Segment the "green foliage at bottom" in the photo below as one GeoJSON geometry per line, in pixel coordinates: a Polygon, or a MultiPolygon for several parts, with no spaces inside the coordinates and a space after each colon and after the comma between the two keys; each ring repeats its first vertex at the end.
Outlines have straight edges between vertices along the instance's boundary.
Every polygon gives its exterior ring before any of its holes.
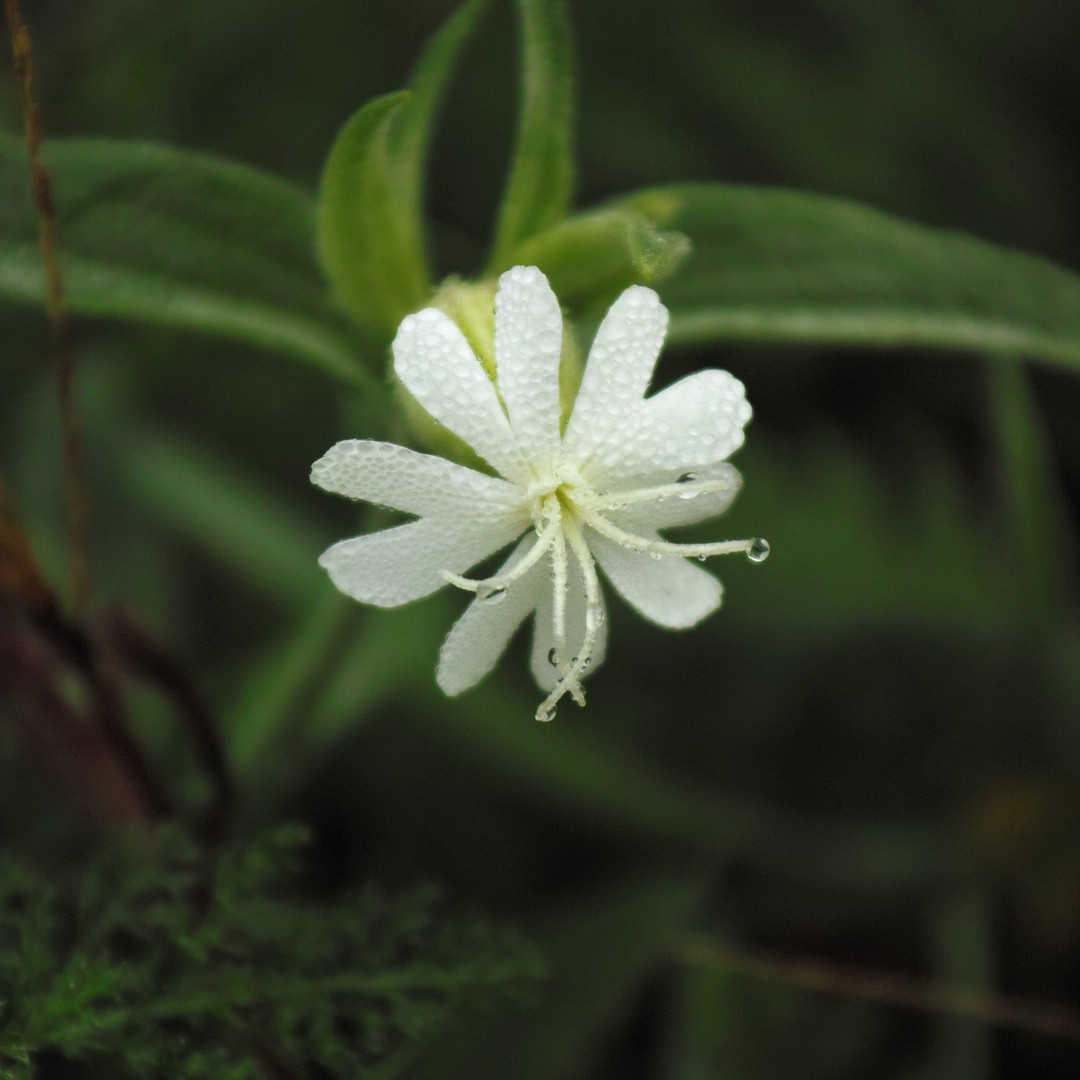
{"type": "Polygon", "coordinates": [[[11,864],[0,869],[0,1078],[16,1080],[44,1075],[43,1063],[55,1059],[81,1062],[112,1077],[234,1080],[320,1069],[319,1075],[360,1077],[423,1044],[460,1007],[481,1005],[540,978],[541,960],[520,939],[475,920],[449,917],[431,889],[388,900],[373,888],[319,904],[293,886],[303,840],[301,829],[285,829],[209,859],[177,831],[133,841],[98,858],[73,888],[62,888],[11,864]]]}

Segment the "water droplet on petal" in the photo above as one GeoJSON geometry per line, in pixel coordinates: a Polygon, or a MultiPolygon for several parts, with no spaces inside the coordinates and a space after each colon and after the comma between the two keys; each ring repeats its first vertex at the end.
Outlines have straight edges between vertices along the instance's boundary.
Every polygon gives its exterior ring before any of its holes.
{"type": "Polygon", "coordinates": [[[555,705],[551,705],[545,709],[539,710],[536,715],[536,719],[540,722],[549,722],[553,720],[557,714],[557,710],[555,705]]]}
{"type": "Polygon", "coordinates": [[[554,646],[549,649],[547,657],[549,664],[554,667],[557,667],[559,663],[559,655],[557,650],[554,646]]]}
{"type": "Polygon", "coordinates": [[[707,561],[707,556],[703,554],[699,554],[697,557],[698,561],[703,563],[707,561]]]}
{"type": "Polygon", "coordinates": [[[747,553],[747,557],[752,561],[758,563],[765,561],[769,556],[771,549],[769,542],[765,539],[760,537],[755,539],[751,547],[747,553]]]}
{"type": "Polygon", "coordinates": [[[488,603],[496,603],[502,601],[507,595],[507,586],[498,586],[482,585],[477,588],[476,593],[478,599],[483,602],[488,603]]]}
{"type": "MultiPolygon", "coordinates": [[[[683,474],[678,478],[677,483],[682,484],[689,484],[701,480],[701,475],[692,472],[688,472],[683,474]]],[[[679,493],[679,498],[686,499],[696,498],[699,492],[695,490],[679,493]]]]}

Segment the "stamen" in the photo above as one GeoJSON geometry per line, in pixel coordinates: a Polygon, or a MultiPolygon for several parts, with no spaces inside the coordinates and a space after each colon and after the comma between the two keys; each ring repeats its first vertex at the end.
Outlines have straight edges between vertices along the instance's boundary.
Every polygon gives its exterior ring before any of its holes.
{"type": "Polygon", "coordinates": [[[640,537],[625,531],[594,510],[584,506],[578,506],[578,513],[582,521],[602,535],[627,548],[649,554],[658,558],[663,556],[700,558],[737,553],[745,553],[755,561],[763,561],[768,553],[768,545],[760,537],[707,544],[676,543],[663,540],[640,537]]]}
{"type": "Polygon", "coordinates": [[[561,528],[559,534],[555,539],[552,550],[553,612],[553,651],[555,655],[555,665],[561,680],[568,669],[567,658],[566,625],[566,602],[568,591],[568,562],[565,537],[561,528]]]}
{"type": "Polygon", "coordinates": [[[543,529],[537,529],[537,541],[527,554],[510,571],[484,579],[473,579],[444,570],[440,571],[440,576],[449,583],[463,590],[476,593],[481,599],[490,598],[498,594],[504,594],[509,585],[523,577],[543,556],[549,549],[560,529],[561,513],[557,499],[550,499],[545,504],[545,512],[548,523],[543,529]],[[553,508],[549,508],[548,502],[554,503],[553,508]]]}
{"type": "Polygon", "coordinates": [[[566,694],[570,694],[577,704],[584,705],[584,696],[580,681],[591,662],[597,635],[601,623],[600,590],[595,564],[587,545],[572,515],[566,515],[563,531],[580,565],[584,581],[586,604],[584,636],[578,652],[569,668],[552,691],[537,709],[536,716],[537,721],[549,721],[554,718],[558,701],[566,694]]]}
{"type": "Polygon", "coordinates": [[[621,492],[598,493],[587,489],[575,489],[572,495],[575,505],[597,510],[616,509],[642,502],[656,501],[671,497],[692,498],[698,495],[713,492],[727,492],[732,490],[732,482],[726,478],[706,481],[691,480],[621,492]]]}

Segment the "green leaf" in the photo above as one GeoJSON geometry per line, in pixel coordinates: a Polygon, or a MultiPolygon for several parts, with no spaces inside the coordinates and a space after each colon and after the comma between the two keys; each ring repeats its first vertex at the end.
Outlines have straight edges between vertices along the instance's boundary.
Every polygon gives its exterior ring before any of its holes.
{"type": "Polygon", "coordinates": [[[115,458],[125,490],[153,517],[166,525],[176,534],[194,542],[267,596],[300,606],[307,603],[323,581],[316,560],[326,541],[300,510],[277,493],[234,471],[224,470],[220,460],[174,436],[156,431],[133,431],[125,434],[126,454],[115,458]]]}
{"type": "Polygon", "coordinates": [[[942,1008],[935,1019],[930,1051],[935,1061],[934,1075],[957,1077],[987,1077],[993,1072],[993,1029],[978,1007],[980,1000],[989,998],[995,991],[993,908],[988,898],[969,886],[966,892],[940,899],[930,913],[930,944],[935,955],[939,987],[956,989],[943,991],[951,1006],[942,1008]]]}
{"type": "Polygon", "coordinates": [[[526,240],[514,253],[511,263],[538,266],[548,276],[553,289],[564,304],[583,302],[607,305],[623,289],[632,284],[658,282],[673,273],[690,252],[690,241],[684,234],[660,230],[645,214],[625,208],[600,210],[566,219],[555,226],[526,240]]]}
{"type": "Polygon", "coordinates": [[[338,591],[325,582],[296,626],[283,641],[251,667],[226,714],[225,730],[229,733],[229,757],[238,775],[255,779],[265,774],[266,759],[291,733],[287,725],[295,720],[302,704],[313,695],[312,684],[336,656],[335,646],[347,627],[353,608],[338,591]]]}
{"type": "Polygon", "coordinates": [[[523,78],[517,142],[512,166],[502,201],[489,268],[493,274],[512,266],[514,251],[524,240],[559,223],[569,206],[573,177],[571,146],[573,108],[570,30],[563,0],[518,0],[523,40],[523,78]]]}
{"type": "Polygon", "coordinates": [[[365,328],[382,338],[389,338],[402,318],[422,305],[430,289],[422,219],[422,179],[431,127],[456,56],[488,0],[472,0],[461,7],[432,39],[418,63],[408,91],[389,94],[367,103],[347,122],[335,140],[323,172],[318,203],[318,239],[320,255],[339,300],[365,328]]]}
{"type": "Polygon", "coordinates": [[[366,104],[347,122],[335,140],[323,172],[318,199],[317,232],[320,256],[337,298],[363,327],[378,336],[388,337],[405,313],[419,305],[427,285],[418,231],[411,222],[402,219],[393,186],[389,144],[392,123],[408,98],[406,91],[383,96],[366,104]]]}
{"type": "MultiPolygon", "coordinates": [[[[310,198],[298,188],[245,166],[162,146],[101,140],[58,140],[45,146],[59,213],[59,239],[68,310],[78,314],[116,317],[234,337],[292,354],[350,383],[363,385],[369,377],[361,365],[362,344],[331,303],[313,253],[314,213],[310,198]]],[[[0,296],[43,305],[46,292],[25,148],[10,136],[0,136],[0,296]]]]}
{"type": "Polygon", "coordinates": [[[1056,477],[1050,438],[1024,366],[1009,357],[995,357],[987,372],[990,395],[990,416],[997,445],[997,461],[1009,532],[1024,564],[1037,621],[1044,626],[1070,619],[1078,587],[1069,554],[1073,549],[1064,497],[1056,477]]]}
{"type": "Polygon", "coordinates": [[[410,81],[408,104],[402,111],[393,144],[390,164],[394,174],[394,194],[397,204],[397,211],[403,220],[411,221],[419,236],[423,238],[422,227],[423,175],[427,157],[431,130],[439,108],[445,88],[461,48],[488,4],[488,0],[468,0],[448,20],[428,44],[416,65],[410,81]]]}
{"type": "Polygon", "coordinates": [[[375,888],[316,904],[287,881],[299,868],[304,831],[290,825],[215,854],[212,862],[177,830],[167,829],[103,851],[87,870],[74,896],[6,863],[0,865],[0,1002],[7,1002],[0,1030],[0,1076],[10,1059],[23,1060],[27,1053],[52,1048],[81,1063],[108,1054],[118,1065],[109,1075],[193,1078],[252,1077],[252,1031],[286,1061],[306,1061],[321,1073],[354,1077],[434,1039],[453,1015],[531,989],[545,972],[541,957],[514,932],[448,910],[430,888],[387,900],[375,888]]]}
{"type": "Polygon", "coordinates": [[[695,251],[663,291],[672,316],[669,343],[731,340],[822,342],[873,345],[919,345],[1013,353],[1080,369],[1080,278],[1045,261],[962,235],[917,226],[847,201],[782,190],[715,185],[697,185],[645,191],[645,198],[674,197],[682,203],[670,225],[690,236],[695,251]]]}

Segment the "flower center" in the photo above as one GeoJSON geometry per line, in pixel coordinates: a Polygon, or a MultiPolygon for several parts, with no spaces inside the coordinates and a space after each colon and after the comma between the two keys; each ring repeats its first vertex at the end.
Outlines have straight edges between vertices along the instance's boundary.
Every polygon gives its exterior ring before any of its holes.
{"type": "Polygon", "coordinates": [[[770,552],[768,542],[760,538],[705,544],[687,544],[664,541],[654,534],[645,537],[629,531],[612,520],[611,513],[640,503],[695,498],[707,493],[731,491],[731,481],[724,479],[707,480],[693,473],[684,473],[671,483],[620,491],[594,491],[571,465],[537,480],[524,491],[535,531],[534,545],[504,571],[485,579],[471,579],[443,570],[442,577],[451,584],[475,593],[481,602],[504,599],[509,589],[546,557],[549,563],[553,592],[552,615],[552,646],[547,656],[558,677],[554,688],[537,709],[536,720],[553,720],[559,700],[568,694],[581,706],[585,700],[581,681],[592,661],[604,615],[595,561],[588,546],[586,529],[629,549],[658,559],[668,557],[705,559],[711,556],[741,552],[753,561],[762,562],[770,552]],[[574,656],[567,649],[567,603],[570,592],[568,552],[572,551],[580,570],[585,600],[584,624],[574,656]]]}

